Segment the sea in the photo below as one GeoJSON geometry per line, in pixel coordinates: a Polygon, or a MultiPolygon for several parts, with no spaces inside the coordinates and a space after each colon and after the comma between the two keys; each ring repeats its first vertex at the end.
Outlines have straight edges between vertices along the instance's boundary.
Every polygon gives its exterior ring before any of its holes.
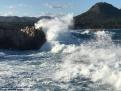
{"type": "Polygon", "coordinates": [[[39,50],[16,51],[8,50],[0,50],[0,91],[121,91],[121,30],[119,29],[101,29],[101,31],[92,31],[89,29],[78,29],[80,30],[69,29],[69,27],[73,25],[73,17],[72,13],[64,16],[55,16],[54,18],[50,19],[42,19],[35,24],[35,27],[38,28],[42,27],[46,35],[47,41],[39,50]]]}

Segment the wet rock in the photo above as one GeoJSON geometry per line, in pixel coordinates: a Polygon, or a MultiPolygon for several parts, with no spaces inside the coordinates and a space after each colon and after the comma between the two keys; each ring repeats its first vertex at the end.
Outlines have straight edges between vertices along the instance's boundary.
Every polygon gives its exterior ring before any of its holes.
{"type": "Polygon", "coordinates": [[[24,50],[28,50],[37,49],[41,48],[41,47],[46,41],[46,37],[43,31],[41,30],[43,29],[36,29],[33,27],[27,27],[23,29],[16,29],[18,30],[14,29],[15,30],[10,29],[8,30],[0,29],[0,49],[11,49],[24,50]]]}

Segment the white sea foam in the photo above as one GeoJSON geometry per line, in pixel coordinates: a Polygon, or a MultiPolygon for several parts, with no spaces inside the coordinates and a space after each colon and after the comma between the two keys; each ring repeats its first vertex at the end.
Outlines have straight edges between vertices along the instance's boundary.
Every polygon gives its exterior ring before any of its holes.
{"type": "Polygon", "coordinates": [[[47,39],[49,41],[63,40],[67,38],[66,37],[70,36],[68,34],[68,27],[72,25],[73,21],[73,16],[74,15],[70,14],[62,17],[57,17],[50,19],[43,19],[39,21],[37,21],[39,22],[35,24],[35,27],[38,28],[42,27],[45,33],[46,33],[47,39]]]}
{"type": "MultiPolygon", "coordinates": [[[[121,61],[121,56],[120,51],[121,53],[121,49],[120,47],[113,44],[111,40],[110,34],[106,34],[103,30],[102,32],[99,32],[95,33],[97,37],[97,40],[93,42],[92,41],[86,44],[79,44],[81,45],[73,48],[72,47],[72,51],[70,51],[70,46],[69,48],[70,54],[66,56],[63,58],[63,62],[61,66],[60,67],[61,70],[57,71],[56,75],[55,76],[56,80],[62,81],[66,81],[67,82],[79,76],[82,77],[82,76],[86,78],[90,78],[94,83],[99,82],[100,85],[104,84],[108,84],[115,88],[117,90],[121,90],[121,80],[120,75],[121,77],[121,70],[120,72],[121,66],[120,67],[121,61]]],[[[65,49],[66,51],[68,50],[66,49],[65,49]]]]}
{"type": "Polygon", "coordinates": [[[85,31],[80,34],[87,34],[91,31],[88,30],[85,30],[85,31]]]}
{"type": "MultiPolygon", "coordinates": [[[[120,51],[121,53],[121,47],[116,45],[112,42],[111,35],[110,33],[103,31],[94,32],[96,40],[92,40],[89,42],[78,45],[73,44],[67,45],[64,43],[70,42],[75,43],[73,42],[77,42],[70,33],[68,29],[68,27],[72,25],[73,19],[73,15],[70,15],[69,13],[69,15],[61,17],[56,17],[52,19],[43,19],[39,21],[39,22],[35,24],[36,28],[38,28],[42,27],[47,37],[47,43],[43,46],[43,50],[48,49],[46,50],[50,50],[53,53],[61,53],[66,54],[62,59],[63,63],[61,65],[60,63],[60,68],[55,74],[55,80],[59,81],[63,81],[68,82],[73,79],[77,77],[81,77],[90,78],[94,83],[98,83],[100,85],[104,84],[103,85],[107,84],[112,86],[113,87],[117,90],[121,90],[121,77],[120,79],[121,73],[121,56],[120,51]],[[61,44],[60,42],[66,42],[61,44]]],[[[89,29],[85,31],[80,34],[86,34],[90,33],[89,29]]]]}
{"type": "MultiPolygon", "coordinates": [[[[37,23],[35,24],[36,28],[38,28],[42,27],[47,37],[48,44],[43,47],[47,47],[47,45],[49,45],[49,49],[54,53],[59,53],[59,52],[67,54],[62,60],[63,60],[63,62],[61,66],[59,71],[56,72],[55,77],[56,80],[65,81],[69,81],[74,78],[80,76],[80,77],[83,76],[89,78],[94,82],[96,82],[100,81],[104,84],[109,84],[113,86],[115,88],[119,90],[121,90],[121,77],[120,79],[121,73],[119,69],[121,69],[120,65],[121,63],[120,61],[121,59],[120,51],[121,53],[121,48],[117,46],[112,43],[111,35],[108,33],[104,31],[101,31],[95,32],[96,41],[92,41],[87,43],[88,44],[80,44],[79,46],[72,44],[73,45],[60,44],[60,41],[64,41],[66,42],[70,41],[74,42],[76,40],[73,40],[72,36],[69,32],[67,27],[72,25],[73,17],[73,15],[70,15],[69,13],[69,15],[61,17],[55,17],[55,18],[50,20],[46,19],[41,20],[37,23]]],[[[90,32],[87,30],[81,33],[82,34],[87,34],[90,32]]]]}
{"type": "MultiPolygon", "coordinates": [[[[85,90],[80,90],[81,86],[80,85],[84,83],[79,79],[73,80],[76,78],[80,77],[84,78],[88,78],[93,82],[93,86],[94,86],[93,90],[86,90],[89,91],[98,91],[98,90],[99,89],[95,88],[99,86],[100,90],[99,91],[105,91],[103,90],[107,88],[113,88],[114,91],[120,91],[121,89],[121,47],[112,42],[111,36],[113,36],[109,33],[104,31],[100,31],[93,33],[93,34],[96,39],[92,39],[88,42],[86,41],[78,45],[74,44],[79,41],[73,36],[68,28],[68,27],[72,25],[73,19],[73,15],[68,14],[70,15],[60,17],[56,17],[51,19],[43,19],[39,21],[39,22],[35,24],[36,28],[38,28],[42,27],[47,37],[47,41],[45,45],[44,45],[42,49],[44,50],[48,50],[49,52],[44,51],[42,52],[37,51],[35,52],[30,52],[23,54],[19,53],[17,54],[15,53],[11,55],[9,52],[1,52],[0,55],[0,86],[9,86],[28,87],[28,91],[32,91],[36,90],[41,91],[49,91],[58,90],[63,91],[61,90],[71,91],[87,91],[85,90]],[[101,88],[102,85],[106,85],[101,88]],[[110,86],[111,87],[106,87],[106,86],[110,86]]],[[[86,30],[81,33],[80,32],[75,32],[76,30],[72,32],[76,34],[86,35],[90,34],[90,30],[86,30]]],[[[106,91],[113,91],[111,90],[105,90],[106,91]]]]}
{"type": "Polygon", "coordinates": [[[74,42],[74,38],[73,37],[70,33],[68,28],[73,25],[73,14],[67,14],[69,15],[59,17],[55,17],[51,19],[43,19],[39,21],[37,21],[39,22],[35,24],[35,27],[38,28],[42,27],[44,32],[45,32],[47,38],[47,42],[43,47],[42,49],[44,50],[47,49],[45,50],[50,50],[55,53],[60,52],[62,49],[63,51],[64,45],[63,43],[61,46],[60,42],[72,43],[74,42]]]}

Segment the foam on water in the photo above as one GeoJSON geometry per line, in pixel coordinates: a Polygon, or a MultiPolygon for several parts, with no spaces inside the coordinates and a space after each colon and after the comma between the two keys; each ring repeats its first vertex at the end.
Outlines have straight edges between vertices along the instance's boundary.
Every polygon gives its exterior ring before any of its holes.
{"type": "Polygon", "coordinates": [[[78,41],[75,41],[75,39],[71,34],[69,31],[70,31],[68,28],[73,25],[73,14],[69,14],[65,16],[57,17],[50,19],[43,19],[41,20],[37,23],[35,25],[36,28],[41,28],[42,26],[42,28],[45,33],[47,37],[47,43],[45,43],[45,44],[41,50],[44,50],[44,52],[46,48],[46,50],[50,50],[54,53],[57,53],[64,49],[66,45],[65,46],[65,42],[67,44],[71,44],[78,41]],[[61,43],[62,41],[62,45],[61,43]]]}
{"type": "Polygon", "coordinates": [[[46,33],[47,39],[49,41],[54,41],[65,40],[69,37],[70,37],[68,30],[68,26],[71,26],[73,22],[73,16],[74,15],[70,14],[62,17],[57,17],[50,19],[43,19],[39,21],[35,25],[36,28],[41,28],[42,27],[44,32],[46,33]]]}
{"type": "MultiPolygon", "coordinates": [[[[121,73],[121,56],[120,51],[121,53],[121,47],[117,45],[113,44],[112,40],[111,42],[111,38],[110,34],[106,33],[103,31],[98,31],[100,32],[96,32],[95,35],[97,39],[96,41],[92,41],[85,44],[79,44],[81,45],[76,47],[73,49],[72,47],[72,51],[69,52],[69,55],[68,55],[63,58],[63,62],[60,67],[60,68],[59,72],[58,70],[55,76],[57,80],[67,82],[78,77],[82,77],[89,78],[92,82],[97,83],[93,86],[97,85],[101,88],[100,86],[103,85],[110,85],[112,86],[106,88],[110,88],[112,87],[116,89],[114,90],[121,90],[121,77],[120,79],[121,73]]],[[[95,89],[97,88],[95,87],[94,87],[95,89]]],[[[67,50],[66,48],[65,50],[67,50]]]]}
{"type": "Polygon", "coordinates": [[[80,36],[76,37],[72,34],[68,28],[68,27],[72,25],[73,17],[73,15],[69,14],[70,15],[60,17],[56,17],[51,19],[43,19],[39,21],[39,22],[35,24],[36,28],[38,28],[42,27],[47,37],[47,43],[43,46],[42,51],[30,51],[22,53],[17,52],[12,54],[7,51],[6,52],[4,51],[0,52],[0,90],[2,86],[3,87],[13,88],[15,89],[18,87],[23,87],[24,91],[116,91],[121,90],[121,46],[114,43],[112,39],[112,35],[110,32],[102,31],[94,32],[92,33],[88,30],[76,32],[75,33],[76,29],[72,32],[79,35],[80,36]],[[89,41],[82,42],[78,41],[78,38],[82,35],[89,35],[94,36],[94,39],[90,39],[89,41]],[[47,50],[49,51],[44,51],[47,50]]]}
{"type": "MultiPolygon", "coordinates": [[[[98,89],[98,90],[106,86],[105,89],[108,88],[108,89],[113,87],[113,89],[117,90],[121,90],[121,77],[120,79],[121,73],[121,56],[120,51],[121,53],[121,47],[113,43],[111,37],[112,36],[111,33],[103,31],[99,31],[94,33],[96,40],[90,40],[90,42],[81,43],[80,45],[70,44],[71,45],[66,45],[65,43],[68,42],[68,41],[75,42],[75,41],[78,42],[70,33],[68,29],[68,26],[72,25],[72,15],[66,15],[68,16],[58,17],[53,18],[55,19],[48,20],[44,19],[39,21],[36,25],[35,23],[36,28],[38,28],[42,27],[44,30],[47,36],[48,44],[52,45],[51,46],[50,49],[52,53],[61,53],[65,55],[62,59],[62,64],[60,64],[59,68],[60,68],[55,74],[55,80],[65,82],[69,82],[74,79],[78,77],[81,78],[87,78],[91,80],[91,81],[95,83],[94,88],[94,89],[98,89]],[[60,41],[64,41],[66,42],[63,44],[61,44],[60,41]]],[[[88,34],[90,33],[89,30],[84,30],[86,31],[80,33],[83,35],[84,34],[88,34]]]]}

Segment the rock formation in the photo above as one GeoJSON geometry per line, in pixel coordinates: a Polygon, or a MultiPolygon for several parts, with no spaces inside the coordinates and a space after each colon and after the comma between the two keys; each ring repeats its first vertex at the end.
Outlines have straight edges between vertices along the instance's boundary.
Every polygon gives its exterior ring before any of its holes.
{"type": "Polygon", "coordinates": [[[117,8],[110,4],[104,2],[100,2],[98,3],[97,3],[93,6],[86,12],[77,16],[74,17],[74,28],[79,29],[88,29],[86,28],[90,29],[88,28],[95,29],[93,28],[98,29],[100,28],[105,29],[103,28],[108,29],[120,29],[121,27],[121,10],[117,8]]]}
{"type": "Polygon", "coordinates": [[[27,27],[23,29],[10,29],[4,30],[6,29],[0,29],[0,48],[3,49],[10,49],[25,50],[38,49],[46,42],[46,38],[44,32],[43,33],[42,29],[38,29],[40,30],[33,28],[35,27],[27,27]]]}

